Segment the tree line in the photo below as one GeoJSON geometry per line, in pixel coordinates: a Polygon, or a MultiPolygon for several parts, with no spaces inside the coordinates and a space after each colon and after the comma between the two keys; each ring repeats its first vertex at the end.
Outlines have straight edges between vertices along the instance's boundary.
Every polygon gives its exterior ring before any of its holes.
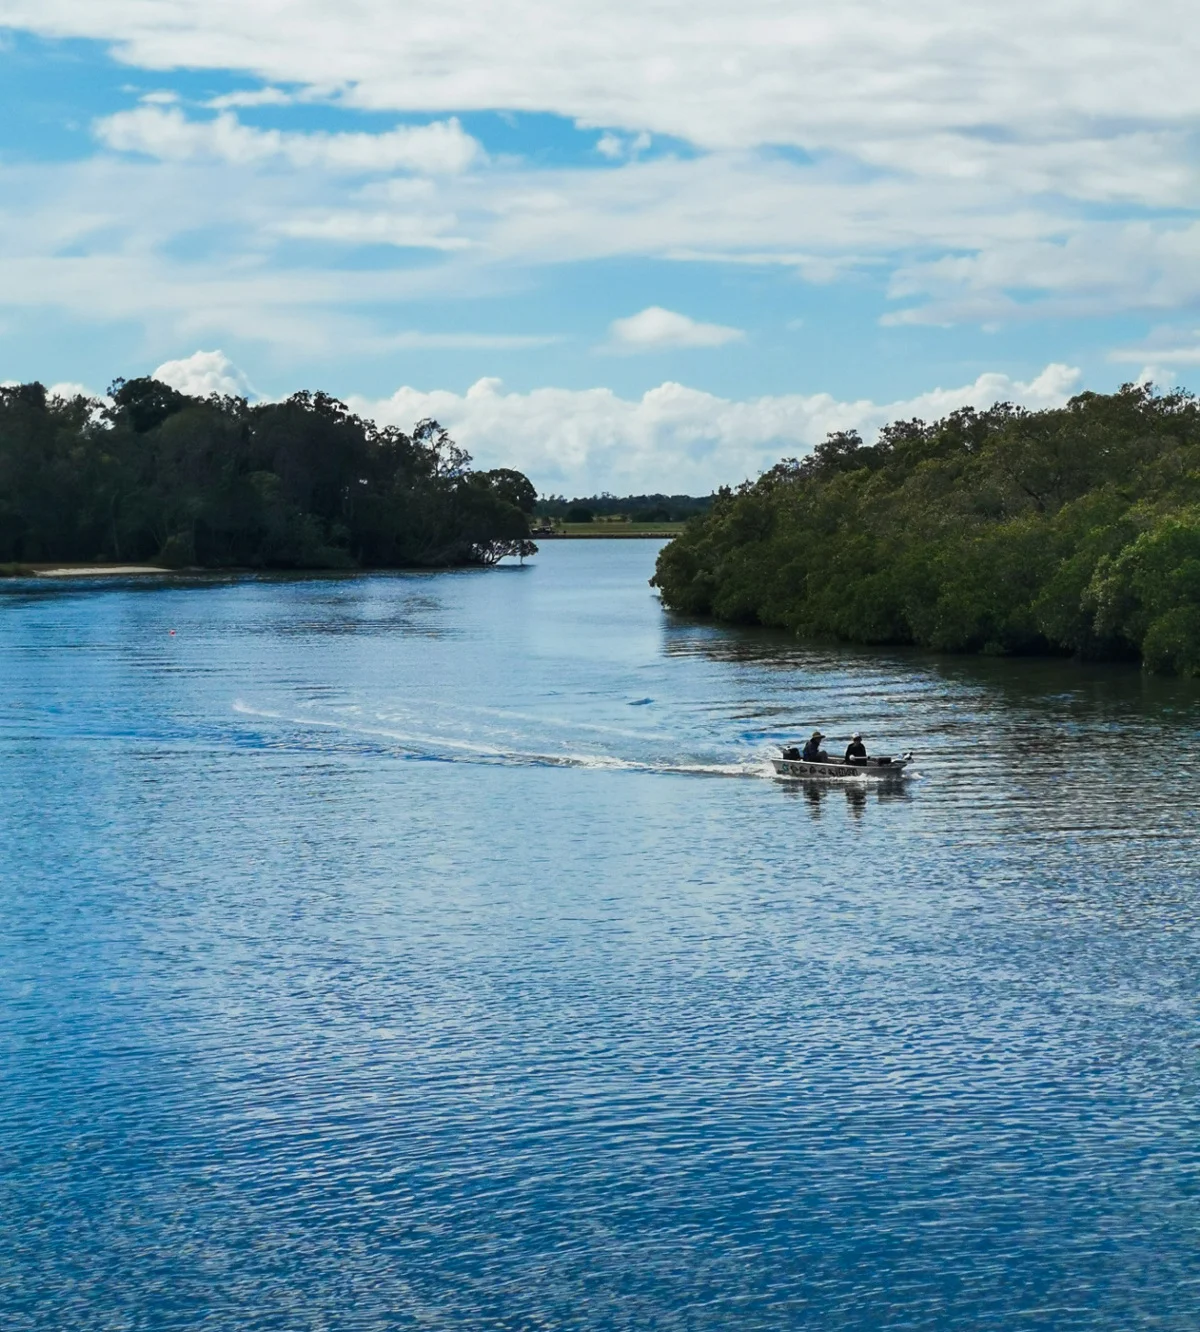
{"type": "Polygon", "coordinates": [[[538,496],[526,476],[511,469],[472,471],[470,457],[435,420],[420,421],[411,433],[365,421],[327,393],[300,392],[281,402],[255,405],[233,396],[190,397],[150,377],[116,381],[104,399],[50,396],[39,382],[0,388],[0,562],[153,561],[169,567],[240,567],[286,569],[449,566],[493,563],[507,555],[532,554],[528,522],[538,496]]]}
{"type": "Polygon", "coordinates": [[[834,432],[804,460],[786,459],[753,482],[721,490],[708,514],[697,517],[660,554],[653,581],[668,608],[727,621],[779,626],[801,635],[873,644],[913,644],[940,651],[999,654],[1064,654],[1086,659],[1139,659],[1150,672],[1200,675],[1200,403],[1189,393],[1126,384],[1117,394],[1082,393],[1060,409],[1028,411],[1003,402],[982,413],[966,407],[931,425],[917,419],[889,424],[869,446],[856,432],[834,432]]]}
{"type": "Polygon", "coordinates": [[[707,511],[711,504],[711,496],[666,495],[661,493],[619,496],[604,492],[597,495],[569,499],[559,494],[539,497],[534,511],[538,517],[587,522],[599,517],[624,516],[635,522],[682,522],[699,513],[707,511]]]}

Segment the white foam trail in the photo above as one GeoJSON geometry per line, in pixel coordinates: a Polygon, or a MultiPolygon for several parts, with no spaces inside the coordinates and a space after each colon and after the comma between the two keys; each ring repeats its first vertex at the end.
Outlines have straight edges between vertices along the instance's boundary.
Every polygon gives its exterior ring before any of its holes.
{"type": "Polygon", "coordinates": [[[465,762],[577,768],[589,770],[646,772],[681,775],[736,777],[761,777],[769,775],[762,760],[717,764],[692,762],[658,763],[627,759],[611,755],[571,753],[550,753],[499,748],[476,741],[455,740],[449,737],[398,731],[389,728],[361,725],[310,716],[292,716],[279,711],[254,707],[240,699],[234,701],[233,708],[236,713],[299,726],[314,726],[329,730],[387,740],[413,753],[447,762],[465,762]]]}
{"type": "Polygon", "coordinates": [[[482,753],[493,757],[504,758],[507,752],[475,741],[457,741],[446,737],[397,732],[390,729],[351,724],[343,721],[324,719],[312,716],[295,717],[279,712],[253,708],[239,700],[234,702],[234,710],[243,714],[283,721],[296,726],[317,726],[328,729],[390,739],[402,745],[419,745],[431,750],[442,747],[482,753]]]}
{"type": "Polygon", "coordinates": [[[465,706],[463,711],[478,715],[531,723],[535,725],[586,731],[638,740],[669,738],[669,732],[663,729],[634,729],[573,720],[565,718],[540,714],[532,714],[478,706],[465,706]]]}
{"type": "MultiPolygon", "coordinates": [[[[564,730],[585,731],[637,740],[670,739],[670,732],[660,727],[635,729],[591,722],[579,721],[564,717],[476,705],[461,704],[455,709],[460,713],[512,722],[526,722],[542,728],[556,728],[564,730]]],[[[410,699],[416,707],[441,708],[445,704],[440,700],[410,699]]],[[[377,713],[378,719],[386,722],[402,720],[412,712],[396,714],[377,713]]],[[[344,705],[344,711],[359,713],[361,709],[354,705],[344,705]]]]}

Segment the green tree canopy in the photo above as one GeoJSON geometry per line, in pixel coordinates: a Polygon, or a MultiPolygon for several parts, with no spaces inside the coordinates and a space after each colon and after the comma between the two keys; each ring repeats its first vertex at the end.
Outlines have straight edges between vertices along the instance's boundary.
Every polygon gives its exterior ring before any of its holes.
{"type": "Polygon", "coordinates": [[[1001,402],[985,413],[966,408],[932,424],[912,420],[891,424],[868,446],[855,432],[834,433],[803,460],[787,459],[753,482],[719,492],[709,514],[698,516],[661,553],[653,580],[670,608],[720,619],[786,627],[799,634],[870,643],[914,644],[954,652],[1073,654],[1085,658],[1140,658],[1149,670],[1200,674],[1200,406],[1192,395],[1127,384],[1116,394],[1083,393],[1061,408],[1030,412],[1001,402]]]}
{"type": "Polygon", "coordinates": [[[528,479],[513,469],[473,472],[470,457],[436,421],[420,421],[411,434],[362,419],[329,394],[301,392],[283,402],[252,405],[240,397],[189,397],[151,378],[115,381],[108,401],[50,397],[38,383],[0,389],[0,561],[157,560],[174,566],[296,568],[436,566],[491,563],[509,554],[531,554],[528,519],[537,495],[528,479]]]}

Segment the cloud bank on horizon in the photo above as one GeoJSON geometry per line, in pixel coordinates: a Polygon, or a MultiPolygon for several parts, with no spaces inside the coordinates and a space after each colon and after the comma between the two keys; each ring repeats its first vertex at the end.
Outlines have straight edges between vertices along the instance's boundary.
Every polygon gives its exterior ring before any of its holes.
{"type": "MultiPolygon", "coordinates": [[[[579,496],[611,490],[615,493],[709,493],[719,486],[754,477],[784,456],[803,455],[831,431],[857,429],[867,439],[889,421],[918,417],[933,420],[967,404],[980,410],[1002,400],[1034,409],[1061,405],[1078,387],[1079,369],[1052,363],[1030,382],[1017,382],[998,374],[982,374],[973,384],[927,392],[898,402],[838,401],[828,394],[784,394],[737,402],[671,382],[661,383],[633,400],[605,388],[578,390],[539,388],[527,393],[506,392],[499,378],[482,378],[462,394],[402,387],[384,399],[352,396],[347,404],[361,416],[408,430],[422,418],[438,419],[473,456],[478,467],[514,466],[526,472],[543,492],[579,496]]],[[[210,350],[158,366],[153,376],[194,397],[218,393],[255,396],[245,376],[221,350],[210,350]]]]}
{"type": "MultiPolygon", "coordinates": [[[[93,382],[139,365],[188,362],[196,345],[222,345],[265,394],[318,383],[358,403],[441,393],[480,439],[523,411],[527,429],[550,429],[534,405],[590,403],[605,424],[577,427],[591,457],[619,469],[622,447],[652,489],[674,476],[686,428],[662,424],[690,394],[759,443],[713,428],[705,461],[734,481],[774,438],[755,431],[765,403],[916,403],[941,382],[1015,398],[1069,360],[1080,384],[1106,389],[1134,376],[1183,383],[1200,368],[1200,173],[1197,169],[1200,37],[1182,0],[1150,0],[1135,11],[1111,0],[985,0],[965,7],[946,0],[748,0],[735,11],[715,0],[678,5],[504,0],[491,6],[359,0],[351,12],[329,0],[89,0],[0,0],[0,375],[93,382]]],[[[780,446],[794,451],[799,406],[780,446]]]]}
{"type": "Polygon", "coordinates": [[[668,381],[631,400],[603,388],[577,391],[543,388],[527,393],[506,393],[498,379],[481,379],[462,394],[401,388],[385,400],[353,399],[351,404],[361,415],[405,428],[428,416],[441,421],[482,466],[515,466],[536,480],[541,492],[578,496],[602,493],[712,493],[718,486],[752,479],[783,457],[804,455],[831,431],[855,429],[869,439],[888,421],[913,418],[936,419],[966,405],[982,409],[1003,400],[1035,408],[1061,405],[1078,385],[1078,370],[1064,365],[1049,365],[1034,381],[1019,384],[1000,374],[982,374],[974,383],[953,389],[936,389],[901,402],[838,401],[827,394],[787,394],[736,402],[668,381]]]}

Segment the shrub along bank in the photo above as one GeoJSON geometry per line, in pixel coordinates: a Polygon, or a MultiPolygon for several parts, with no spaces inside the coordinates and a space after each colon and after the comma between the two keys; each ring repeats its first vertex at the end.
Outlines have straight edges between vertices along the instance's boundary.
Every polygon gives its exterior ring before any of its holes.
{"type": "Polygon", "coordinates": [[[931,425],[918,420],[890,424],[870,446],[852,431],[833,434],[804,460],[786,459],[754,482],[720,491],[709,514],[695,518],[660,554],[654,579],[668,608],[867,644],[914,644],[946,652],[1073,655],[1093,659],[1138,658],[1154,673],[1200,674],[1200,407],[1193,395],[1128,385],[1113,395],[1082,393],[1063,408],[1031,412],[1002,403],[985,412],[963,409],[931,425]]]}

